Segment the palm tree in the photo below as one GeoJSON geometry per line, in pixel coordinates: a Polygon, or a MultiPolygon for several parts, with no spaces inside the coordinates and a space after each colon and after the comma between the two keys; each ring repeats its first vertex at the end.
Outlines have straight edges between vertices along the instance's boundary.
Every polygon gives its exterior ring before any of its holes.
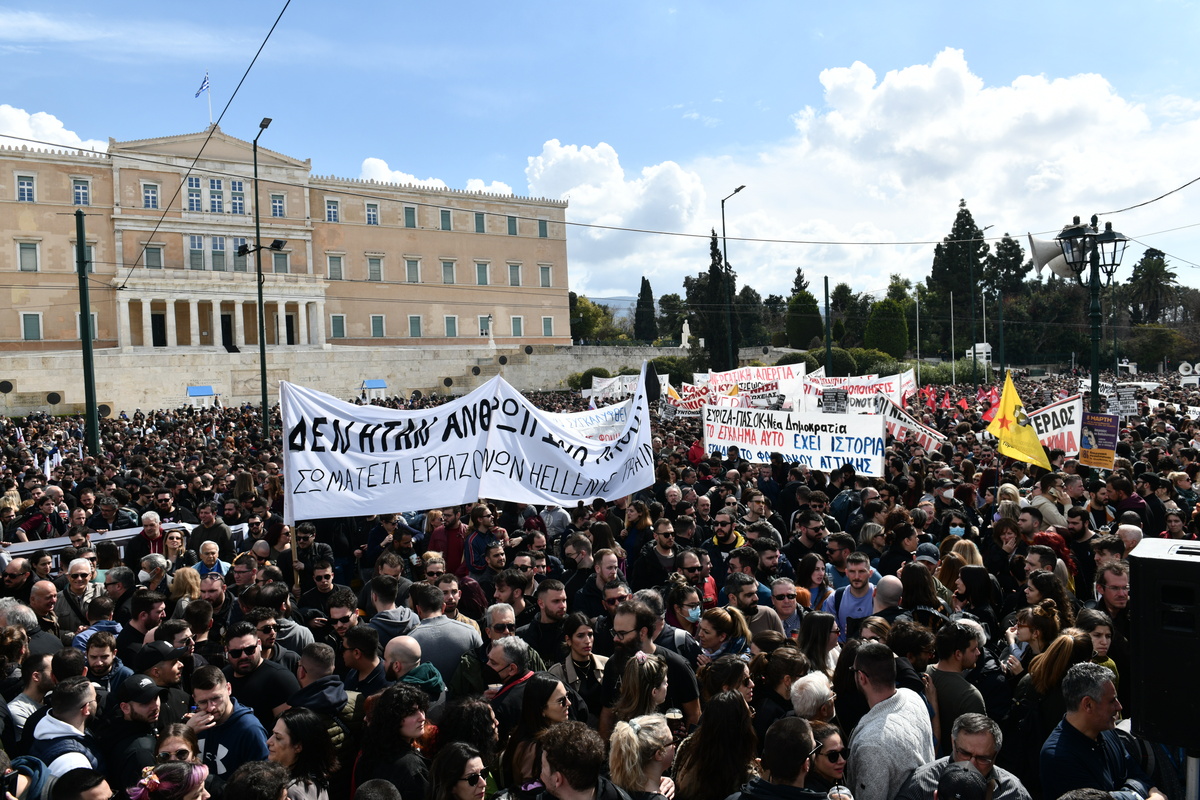
{"type": "Polygon", "coordinates": [[[1141,260],[1134,266],[1127,295],[1131,304],[1131,315],[1135,322],[1153,324],[1158,323],[1167,309],[1175,306],[1179,288],[1176,273],[1168,268],[1164,253],[1151,247],[1145,253],[1141,260]]]}

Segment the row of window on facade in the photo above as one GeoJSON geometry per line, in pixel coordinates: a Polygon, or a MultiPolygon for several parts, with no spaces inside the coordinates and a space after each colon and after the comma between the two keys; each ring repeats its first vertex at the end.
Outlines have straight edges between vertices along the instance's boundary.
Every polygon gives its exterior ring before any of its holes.
{"type": "MultiPolygon", "coordinates": [[[[188,211],[243,215],[247,213],[246,198],[243,179],[208,178],[207,186],[201,177],[187,176],[186,207],[188,211]]],[[[498,215],[481,212],[458,211],[458,215],[473,215],[474,233],[487,233],[487,216],[504,216],[507,235],[516,236],[520,233],[520,218],[513,215],[498,215]]],[[[17,201],[22,202],[36,202],[36,178],[32,175],[17,175],[17,201]]],[[[72,196],[74,205],[90,205],[91,188],[89,179],[73,178],[72,183],[72,196]]],[[[446,231],[472,229],[462,227],[467,222],[460,216],[459,225],[455,225],[455,212],[451,209],[438,209],[438,229],[446,231]]],[[[143,209],[159,209],[160,186],[154,183],[142,183],[143,209]]],[[[342,200],[326,198],[325,203],[325,223],[342,223],[342,200]]],[[[270,194],[270,217],[286,218],[286,194],[274,194],[270,194]]],[[[405,205],[398,223],[404,228],[418,228],[418,206],[405,205]]],[[[381,225],[380,203],[376,202],[365,202],[364,219],[366,225],[381,225]]],[[[537,219],[537,234],[539,238],[548,238],[548,220],[537,219]]]]}
{"type": "MultiPolygon", "coordinates": [[[[474,331],[460,329],[460,318],[456,315],[447,315],[442,318],[442,338],[456,338],[474,336],[474,331]]],[[[437,335],[426,331],[424,327],[424,317],[420,315],[407,315],[407,338],[420,338],[437,335]]],[[[331,314],[330,339],[348,338],[347,329],[347,317],[343,314],[331,314]]],[[[501,330],[493,330],[493,317],[489,315],[477,316],[478,337],[505,336],[501,330]]],[[[376,314],[369,316],[370,338],[386,338],[386,315],[376,314]]],[[[507,336],[514,337],[528,337],[524,316],[510,316],[507,336]]],[[[554,337],[554,318],[545,315],[541,320],[541,337],[554,337]]]]}
{"type": "MultiPolygon", "coordinates": [[[[202,235],[188,235],[188,269],[201,270],[248,272],[248,256],[238,254],[241,247],[247,244],[246,237],[209,236],[207,249],[202,235]]],[[[18,242],[18,269],[23,272],[38,272],[40,264],[40,246],[38,242],[18,242]]],[[[344,255],[327,255],[328,280],[355,280],[348,272],[344,255]]],[[[366,256],[366,281],[385,281],[384,256],[366,256]]],[[[164,265],[163,248],[159,246],[148,246],[142,255],[142,265],[149,269],[162,269],[164,265]]],[[[404,275],[402,283],[422,283],[422,263],[420,259],[404,259],[404,275]]],[[[464,283],[460,278],[457,261],[441,261],[441,283],[449,285],[464,283]]],[[[490,262],[475,262],[474,286],[496,285],[492,278],[492,266],[490,262]]],[[[271,252],[271,272],[286,274],[290,271],[289,252],[271,252]]],[[[523,265],[519,263],[507,263],[507,286],[526,286],[523,278],[523,265]]],[[[552,288],[552,266],[538,264],[538,287],[552,288]]],[[[94,272],[91,245],[87,245],[85,255],[89,272],[94,272]]]]}
{"type": "MultiPolygon", "coordinates": [[[[43,337],[42,312],[20,312],[21,333],[23,341],[41,341],[43,337]]],[[[347,314],[332,314],[330,318],[330,339],[347,339],[347,314]]],[[[422,315],[408,315],[407,320],[407,338],[422,338],[429,335],[425,331],[422,315]]],[[[443,337],[448,338],[458,338],[462,335],[470,336],[470,331],[460,334],[459,317],[455,315],[443,316],[443,337]]],[[[369,317],[370,338],[386,338],[386,315],[374,314],[369,317]]],[[[522,337],[526,336],[524,316],[510,316],[509,321],[509,336],[522,337]]],[[[484,337],[498,335],[492,330],[493,320],[491,315],[477,317],[479,336],[484,337]]],[[[553,317],[541,317],[541,336],[554,337],[553,317]]],[[[92,339],[97,337],[97,315],[92,311],[92,339]]],[[[81,338],[80,321],[81,315],[76,311],[76,338],[81,338]]]]}

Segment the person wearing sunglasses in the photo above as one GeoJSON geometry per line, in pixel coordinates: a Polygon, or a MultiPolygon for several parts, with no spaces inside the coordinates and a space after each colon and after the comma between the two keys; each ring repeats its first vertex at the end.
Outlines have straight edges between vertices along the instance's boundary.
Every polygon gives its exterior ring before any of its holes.
{"type": "Polygon", "coordinates": [[[488,772],[485,768],[481,753],[471,745],[461,742],[452,742],[441,750],[431,766],[429,792],[428,797],[432,800],[482,800],[488,793],[488,772]]]}
{"type": "Polygon", "coordinates": [[[804,787],[824,794],[836,785],[843,785],[848,753],[841,730],[838,726],[826,722],[814,721],[810,723],[814,742],[812,747],[820,747],[811,760],[809,773],[804,787]]]}

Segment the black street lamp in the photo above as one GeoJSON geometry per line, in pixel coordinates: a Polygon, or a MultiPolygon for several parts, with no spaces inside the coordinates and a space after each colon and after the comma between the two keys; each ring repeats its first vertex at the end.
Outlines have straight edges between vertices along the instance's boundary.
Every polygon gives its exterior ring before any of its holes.
{"type": "Polygon", "coordinates": [[[732,331],[732,306],[733,302],[732,283],[732,271],[727,258],[726,228],[725,219],[725,202],[744,189],[746,185],[740,185],[732,193],[721,200],[722,236],[722,253],[727,284],[727,311],[726,309],[728,339],[729,369],[736,369],[737,361],[734,353],[732,331]]]}
{"type": "MultiPolygon", "coordinates": [[[[260,124],[260,130],[252,141],[253,163],[255,244],[252,248],[247,245],[239,246],[238,255],[244,256],[253,251],[256,259],[258,335],[260,363],[261,411],[262,418],[262,446],[268,449],[270,442],[270,427],[267,378],[265,328],[263,290],[264,277],[262,268],[261,253],[263,249],[261,238],[259,185],[258,172],[258,139],[272,122],[272,118],[263,118],[260,124]]],[[[269,247],[270,251],[281,251],[287,241],[275,239],[269,247]]]]}
{"type": "Polygon", "coordinates": [[[1099,376],[1100,370],[1100,340],[1101,336],[1100,275],[1101,269],[1111,279],[1121,262],[1128,238],[1113,230],[1111,222],[1106,222],[1104,232],[1099,232],[1097,215],[1092,215],[1089,225],[1081,224],[1078,216],[1074,217],[1073,224],[1064,227],[1056,238],[1068,267],[1080,278],[1085,268],[1090,266],[1089,281],[1090,300],[1089,317],[1091,328],[1091,369],[1092,373],[1091,402],[1091,412],[1099,412],[1100,406],[1099,376]]]}

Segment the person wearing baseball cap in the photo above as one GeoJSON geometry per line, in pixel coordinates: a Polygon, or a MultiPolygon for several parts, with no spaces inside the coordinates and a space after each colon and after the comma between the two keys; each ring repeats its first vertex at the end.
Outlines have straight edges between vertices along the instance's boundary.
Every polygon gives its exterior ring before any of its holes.
{"type": "MultiPolygon", "coordinates": [[[[99,738],[105,749],[105,774],[111,786],[132,786],[139,780],[144,768],[153,766],[155,762],[156,742],[161,710],[160,688],[152,678],[144,674],[135,674],[126,679],[117,692],[117,711],[103,729],[103,733],[99,738]]],[[[149,646],[138,655],[145,656],[149,646]]]]}
{"type": "Polygon", "coordinates": [[[138,653],[134,665],[138,673],[151,679],[159,691],[161,702],[161,717],[164,725],[182,721],[189,709],[191,698],[181,687],[184,662],[188,652],[183,648],[174,648],[170,643],[163,641],[155,641],[145,645],[138,653]]]}

